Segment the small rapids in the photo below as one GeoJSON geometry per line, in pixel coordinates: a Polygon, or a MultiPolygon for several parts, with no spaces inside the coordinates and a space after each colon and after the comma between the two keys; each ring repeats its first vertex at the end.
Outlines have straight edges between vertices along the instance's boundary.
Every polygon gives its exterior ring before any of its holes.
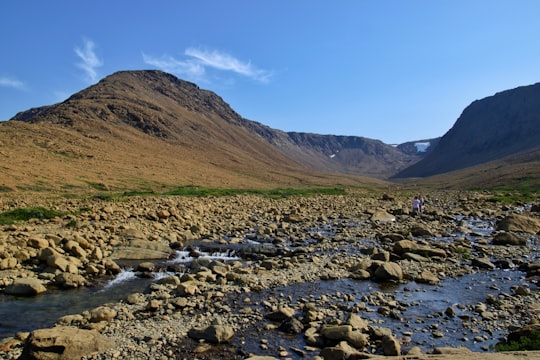
{"type": "MultiPolygon", "coordinates": [[[[528,286],[524,273],[515,269],[482,270],[455,278],[446,278],[437,285],[429,285],[412,282],[390,285],[349,279],[323,280],[264,290],[250,295],[252,304],[262,303],[269,297],[288,297],[294,302],[305,302],[325,296],[337,307],[351,308],[360,303],[365,304],[365,309],[358,315],[369,320],[375,326],[390,328],[396,336],[403,339],[404,347],[420,346],[427,351],[432,347],[448,346],[453,347],[464,346],[475,351],[485,351],[492,348],[505,334],[505,329],[484,329],[482,325],[469,326],[469,322],[475,317],[474,308],[475,304],[486,301],[487,296],[507,296],[518,286],[528,286]],[[391,297],[403,306],[400,312],[394,316],[383,316],[379,314],[377,305],[371,302],[379,293],[391,297]],[[450,307],[456,310],[455,316],[446,316],[445,311],[450,307]],[[442,336],[434,336],[434,332],[440,332],[442,336]],[[346,302],[342,294],[348,294],[346,302]]],[[[140,261],[128,261],[118,262],[123,268],[123,272],[113,278],[99,280],[91,287],[69,290],[50,289],[43,295],[31,298],[23,298],[0,295],[0,338],[10,337],[19,332],[26,332],[51,326],[62,316],[81,313],[103,304],[121,301],[129,294],[145,291],[150,284],[170,275],[179,275],[194,259],[199,257],[224,261],[245,261],[238,250],[244,247],[263,245],[270,248],[271,244],[260,244],[253,241],[227,248],[218,246],[196,248],[189,250],[177,251],[177,256],[173,259],[156,263],[158,270],[150,276],[140,276],[136,269],[140,261]]],[[[280,346],[302,348],[305,344],[302,336],[284,336],[276,331],[264,330],[264,323],[253,325],[253,331],[246,331],[238,341],[242,342],[243,350],[257,352],[261,338],[280,346]]],[[[459,221],[465,221],[472,232],[471,239],[488,235],[493,231],[494,222],[474,219],[455,219],[459,221]]],[[[332,227],[326,227],[312,230],[311,237],[317,234],[332,235],[332,227]]],[[[366,244],[375,245],[374,239],[364,239],[366,244]]],[[[234,295],[230,295],[228,301],[232,304],[236,302],[234,295]]],[[[450,237],[436,240],[441,241],[453,241],[450,237]]],[[[537,254],[538,248],[534,246],[531,254],[537,254]]]]}
{"type": "MultiPolygon", "coordinates": [[[[132,266],[134,262],[125,261],[123,271],[114,278],[98,280],[93,286],[68,290],[50,289],[45,293],[35,297],[19,297],[0,295],[0,339],[13,336],[18,332],[27,332],[36,329],[50,327],[61,317],[66,315],[77,314],[104,304],[117,302],[124,299],[131,293],[142,292],[152,283],[176,273],[165,271],[154,272],[151,277],[139,276],[132,266]]],[[[194,260],[189,251],[177,251],[177,257],[161,264],[164,269],[168,265],[187,264],[194,260]]],[[[229,252],[221,253],[209,253],[199,252],[197,256],[223,261],[240,260],[229,252]]]]}

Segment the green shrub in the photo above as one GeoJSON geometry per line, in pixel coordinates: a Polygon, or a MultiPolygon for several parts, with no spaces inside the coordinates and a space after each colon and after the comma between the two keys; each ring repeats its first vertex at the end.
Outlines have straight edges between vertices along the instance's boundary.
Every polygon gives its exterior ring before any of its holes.
{"type": "Polygon", "coordinates": [[[519,341],[512,341],[508,343],[500,343],[496,345],[496,351],[527,351],[540,350],[540,330],[532,330],[528,336],[523,336],[519,338],[519,341]]]}

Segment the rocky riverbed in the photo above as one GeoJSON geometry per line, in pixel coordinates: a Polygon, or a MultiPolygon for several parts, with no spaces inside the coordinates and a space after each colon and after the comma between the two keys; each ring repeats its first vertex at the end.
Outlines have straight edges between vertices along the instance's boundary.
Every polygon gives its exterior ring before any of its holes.
{"type": "MultiPolygon", "coordinates": [[[[419,356],[430,353],[465,352],[479,342],[481,351],[490,351],[497,334],[516,337],[537,326],[540,297],[536,284],[540,263],[537,255],[540,226],[538,206],[509,206],[490,201],[488,193],[444,192],[425,194],[427,207],[421,217],[410,214],[411,193],[383,194],[352,190],[346,195],[325,195],[276,199],[252,195],[210,198],[166,197],[132,197],[122,201],[84,200],[2,200],[2,210],[39,205],[67,213],[51,220],[36,220],[4,226],[0,234],[0,286],[5,296],[45,296],[53,288],[68,289],[93,285],[96,280],[121,274],[123,261],[135,259],[137,273],[146,278],[167,272],[143,291],[126,295],[121,302],[106,304],[58,319],[55,327],[16,334],[0,341],[0,357],[43,359],[62,348],[62,358],[109,359],[193,359],[297,358],[350,359],[400,355],[419,356]],[[444,310],[412,318],[406,311],[422,304],[418,296],[399,296],[385,289],[400,287],[400,291],[414,293],[417,284],[438,289],[448,281],[480,272],[501,274],[502,270],[518,272],[520,280],[508,289],[503,289],[505,275],[494,275],[490,294],[472,304],[465,300],[450,304],[444,310]],[[201,251],[234,251],[240,259],[226,261],[204,258],[201,251]],[[433,346],[439,339],[447,337],[449,332],[462,332],[460,347],[433,346]],[[185,264],[160,266],[184,248],[195,260],[185,264]],[[494,229],[475,227],[475,223],[493,225],[494,229]]],[[[462,292],[476,291],[474,283],[462,292]]]]}

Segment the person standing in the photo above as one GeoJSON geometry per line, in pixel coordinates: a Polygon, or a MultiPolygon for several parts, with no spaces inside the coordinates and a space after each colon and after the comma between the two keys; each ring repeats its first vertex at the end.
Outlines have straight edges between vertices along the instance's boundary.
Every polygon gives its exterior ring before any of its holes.
{"type": "Polygon", "coordinates": [[[421,215],[422,213],[422,206],[421,201],[418,196],[415,196],[412,202],[412,211],[413,215],[421,215]]]}

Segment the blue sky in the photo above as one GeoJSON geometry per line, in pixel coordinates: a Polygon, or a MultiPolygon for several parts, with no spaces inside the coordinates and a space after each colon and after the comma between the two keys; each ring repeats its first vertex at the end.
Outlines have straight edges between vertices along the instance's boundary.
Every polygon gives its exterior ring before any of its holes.
{"type": "Polygon", "coordinates": [[[371,1],[355,0],[324,1],[316,0],[217,0],[175,1],[103,0],[81,1],[6,0],[0,3],[0,119],[7,120],[24,109],[57,103],[118,70],[161,69],[217,93],[242,116],[280,130],[369,137],[390,144],[441,136],[449,130],[467,105],[497,92],[540,81],[540,1],[456,0],[375,0],[371,1]]]}

